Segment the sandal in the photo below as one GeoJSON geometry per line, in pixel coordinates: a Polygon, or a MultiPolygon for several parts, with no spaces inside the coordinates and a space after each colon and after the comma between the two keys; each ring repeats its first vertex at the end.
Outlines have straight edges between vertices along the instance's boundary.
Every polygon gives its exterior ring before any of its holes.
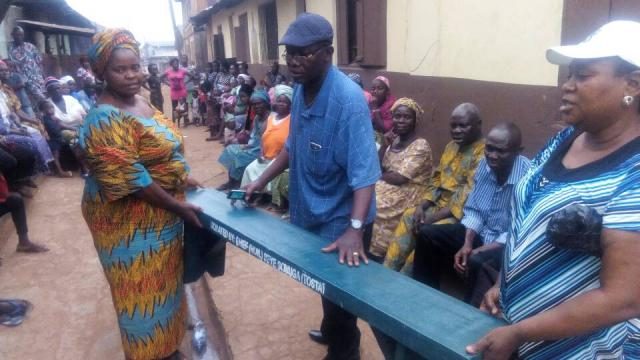
{"type": "Polygon", "coordinates": [[[32,179],[25,179],[27,180],[20,181],[20,184],[27,187],[34,188],[34,189],[39,187],[38,186],[32,179]]]}
{"type": "Polygon", "coordinates": [[[33,193],[24,187],[19,187],[21,188],[16,189],[16,192],[20,194],[22,197],[30,199],[34,197],[33,193]]]}
{"type": "Polygon", "coordinates": [[[18,326],[23,322],[26,315],[34,306],[28,301],[19,299],[9,299],[5,300],[0,300],[0,303],[4,303],[14,308],[10,313],[6,314],[0,315],[0,324],[11,327],[18,326]]]}
{"type": "Polygon", "coordinates": [[[16,252],[29,253],[39,253],[48,252],[49,250],[47,247],[33,243],[29,243],[31,244],[25,246],[19,245],[17,246],[16,251],[16,252]]]}

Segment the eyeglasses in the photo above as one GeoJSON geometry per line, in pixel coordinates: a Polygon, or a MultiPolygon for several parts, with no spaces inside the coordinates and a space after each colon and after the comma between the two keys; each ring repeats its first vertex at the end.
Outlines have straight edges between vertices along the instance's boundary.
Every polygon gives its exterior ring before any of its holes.
{"type": "Polygon", "coordinates": [[[318,53],[323,50],[329,47],[330,46],[323,46],[309,53],[305,54],[301,54],[297,51],[290,53],[285,50],[283,54],[282,53],[282,58],[286,61],[290,59],[294,60],[298,63],[300,63],[310,59],[318,53]]]}

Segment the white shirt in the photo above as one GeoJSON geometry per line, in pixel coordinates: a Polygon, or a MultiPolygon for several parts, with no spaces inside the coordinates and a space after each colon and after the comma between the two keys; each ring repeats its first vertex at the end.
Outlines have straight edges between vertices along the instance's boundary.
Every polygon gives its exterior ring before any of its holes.
{"type": "Polygon", "coordinates": [[[77,127],[82,125],[86,112],[81,104],[76,99],[69,95],[63,95],[63,99],[65,103],[66,113],[62,112],[54,102],[55,112],[55,116],[66,125],[71,126],[77,127]]]}

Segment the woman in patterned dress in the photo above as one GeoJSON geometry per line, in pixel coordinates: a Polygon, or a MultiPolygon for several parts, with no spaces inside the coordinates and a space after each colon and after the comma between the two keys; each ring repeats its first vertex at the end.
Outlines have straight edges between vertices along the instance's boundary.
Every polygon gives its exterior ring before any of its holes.
{"type": "Polygon", "coordinates": [[[128,30],[112,29],[96,35],[89,56],[95,75],[106,82],[106,89],[86,118],[79,138],[92,174],[87,178],[82,204],[83,215],[91,231],[96,249],[110,287],[118,321],[126,359],[176,359],[181,357],[177,351],[185,332],[185,300],[183,288],[183,221],[201,226],[197,216],[198,208],[184,201],[184,189],[198,184],[189,178],[189,169],[184,158],[183,139],[173,123],[138,94],[143,81],[140,63],[138,44],[128,30]]]}
{"type": "Polygon", "coordinates": [[[579,45],[552,48],[547,51],[547,59],[552,63],[569,65],[570,75],[562,87],[561,117],[570,126],[554,137],[533,162],[532,167],[516,187],[512,233],[506,245],[503,272],[497,285],[486,294],[483,306],[493,314],[503,313],[508,325],[495,329],[466,350],[472,353],[483,353],[483,359],[508,359],[516,349],[521,359],[640,359],[640,183],[640,52],[636,43],[640,35],[640,23],[628,21],[614,21],[604,26],[579,45]],[[602,229],[590,243],[587,236],[576,236],[571,231],[564,236],[549,238],[547,230],[551,217],[573,205],[581,205],[602,216],[602,229]]]}
{"type": "Polygon", "coordinates": [[[423,112],[421,108],[414,100],[407,98],[401,98],[395,102],[391,108],[393,123],[393,132],[388,133],[385,137],[386,144],[380,150],[382,159],[381,166],[383,171],[381,179],[376,183],[376,217],[373,228],[373,234],[370,249],[369,247],[370,257],[380,262],[384,260],[389,243],[404,211],[419,204],[423,193],[427,188],[427,183],[431,176],[432,168],[432,153],[428,143],[425,139],[417,137],[416,128],[418,118],[423,112]],[[395,134],[396,138],[391,139],[389,134],[395,134]]]}

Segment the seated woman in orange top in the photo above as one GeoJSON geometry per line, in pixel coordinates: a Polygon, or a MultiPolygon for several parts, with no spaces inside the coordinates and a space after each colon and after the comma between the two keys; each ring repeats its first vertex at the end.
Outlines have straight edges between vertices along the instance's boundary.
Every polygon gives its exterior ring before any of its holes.
{"type": "MultiPolygon", "coordinates": [[[[242,179],[241,186],[244,186],[258,179],[284,147],[289,133],[289,124],[290,118],[291,102],[293,91],[291,87],[284,85],[277,85],[275,88],[276,101],[273,106],[274,113],[269,116],[266,129],[262,137],[262,154],[245,169],[242,179]]],[[[266,188],[267,193],[271,191],[271,184],[268,184],[266,188]]]]}

